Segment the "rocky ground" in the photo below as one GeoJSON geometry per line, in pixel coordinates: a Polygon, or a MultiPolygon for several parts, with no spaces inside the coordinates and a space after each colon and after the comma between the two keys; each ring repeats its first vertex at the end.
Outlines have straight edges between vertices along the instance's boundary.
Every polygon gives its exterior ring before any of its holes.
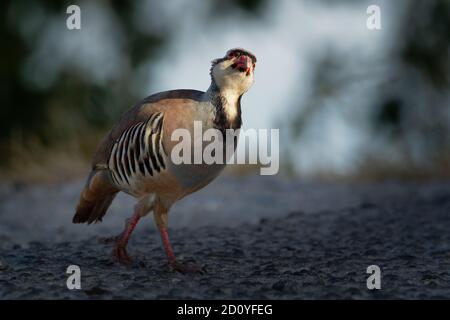
{"type": "Polygon", "coordinates": [[[110,260],[111,245],[103,243],[102,238],[116,234],[121,230],[125,218],[131,214],[133,200],[124,194],[117,198],[103,223],[91,226],[70,224],[73,210],[82,182],[53,185],[25,186],[5,183],[0,186],[0,299],[66,299],[191,298],[228,299],[241,298],[310,299],[435,298],[450,298],[450,182],[437,182],[424,184],[400,183],[366,184],[311,184],[285,178],[256,176],[238,177],[223,176],[202,191],[183,200],[173,208],[170,217],[172,243],[179,258],[205,265],[207,273],[186,275],[173,272],[165,265],[164,253],[152,219],[143,219],[130,243],[130,253],[136,260],[130,268],[118,265],[110,260]],[[68,290],[66,268],[73,263],[81,268],[81,290],[68,290]],[[367,290],[367,267],[374,264],[381,268],[381,290],[367,290]]]}

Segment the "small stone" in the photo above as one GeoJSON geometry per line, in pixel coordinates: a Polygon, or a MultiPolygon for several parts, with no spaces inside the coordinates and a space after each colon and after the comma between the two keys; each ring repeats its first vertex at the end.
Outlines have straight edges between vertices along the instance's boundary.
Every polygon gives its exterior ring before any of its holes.
{"type": "Polygon", "coordinates": [[[3,263],[0,261],[0,271],[3,271],[8,269],[8,266],[3,263]]]}

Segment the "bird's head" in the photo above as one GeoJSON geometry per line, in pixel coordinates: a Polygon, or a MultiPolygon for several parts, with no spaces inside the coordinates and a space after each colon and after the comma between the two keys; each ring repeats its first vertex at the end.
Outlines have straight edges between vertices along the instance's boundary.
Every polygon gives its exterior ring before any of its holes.
{"type": "Polygon", "coordinates": [[[212,79],[220,90],[230,90],[240,95],[244,93],[250,88],[254,81],[254,71],[257,59],[252,53],[243,49],[238,48],[234,49],[230,49],[223,58],[219,58],[212,61],[211,71],[210,71],[212,79]]]}

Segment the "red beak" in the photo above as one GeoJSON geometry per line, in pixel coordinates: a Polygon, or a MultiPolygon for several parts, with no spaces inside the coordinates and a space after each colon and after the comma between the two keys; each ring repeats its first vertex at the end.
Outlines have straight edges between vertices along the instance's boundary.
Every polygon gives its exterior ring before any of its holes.
{"type": "Polygon", "coordinates": [[[236,68],[238,68],[240,72],[245,72],[248,74],[250,73],[252,66],[252,62],[251,58],[245,55],[241,55],[237,60],[235,63],[236,68]]]}

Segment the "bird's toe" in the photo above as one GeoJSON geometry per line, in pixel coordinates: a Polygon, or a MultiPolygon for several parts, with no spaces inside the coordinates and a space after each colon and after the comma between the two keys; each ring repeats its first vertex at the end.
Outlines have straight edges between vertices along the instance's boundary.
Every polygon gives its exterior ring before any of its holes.
{"type": "Polygon", "coordinates": [[[133,260],[128,254],[126,248],[121,246],[115,246],[112,253],[113,259],[115,261],[120,263],[121,264],[128,266],[132,264],[133,260]]]}

